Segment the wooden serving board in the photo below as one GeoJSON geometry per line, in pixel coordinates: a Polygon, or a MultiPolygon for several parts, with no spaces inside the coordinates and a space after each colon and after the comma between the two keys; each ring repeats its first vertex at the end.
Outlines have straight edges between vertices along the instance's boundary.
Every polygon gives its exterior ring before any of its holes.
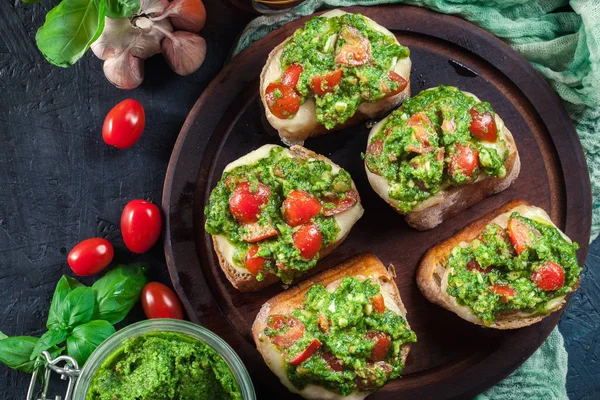
{"type": "MultiPolygon", "coordinates": [[[[473,220],[515,198],[520,198],[547,210],[557,225],[582,246],[577,254],[582,265],[585,259],[591,224],[591,195],[589,178],[583,151],[570,119],[552,89],[528,62],[497,38],[464,20],[413,7],[396,5],[367,8],[351,7],[345,11],[363,13],[394,32],[400,42],[410,48],[412,61],[411,88],[413,94],[440,84],[457,86],[491,103],[513,133],[521,156],[522,166],[519,178],[508,190],[487,199],[430,231],[419,232],[407,226],[404,219],[375,194],[368,183],[360,155],[365,150],[368,130],[363,124],[307,141],[305,147],[327,156],[350,172],[356,183],[366,212],[342,245],[322,262],[331,267],[359,252],[373,252],[386,264],[395,264],[397,274],[396,282],[408,311],[408,320],[418,336],[418,343],[412,347],[402,378],[389,383],[370,398],[440,399],[472,396],[499,382],[522,363],[536,350],[559,320],[561,312],[554,313],[542,322],[528,328],[502,332],[475,326],[425,300],[415,284],[415,272],[418,261],[429,247],[450,236],[473,220]]],[[[239,55],[217,76],[192,109],[182,129],[171,158],[164,186],[163,205],[166,217],[165,251],[172,280],[191,320],[202,324],[221,336],[238,352],[250,372],[259,398],[281,396],[292,397],[265,365],[252,341],[250,327],[262,303],[283,289],[277,285],[257,293],[242,294],[233,288],[220,269],[209,236],[204,229],[204,207],[226,164],[266,143],[281,143],[264,117],[258,94],[259,74],[270,50],[294,32],[308,18],[303,18],[269,34],[239,55]]]]}

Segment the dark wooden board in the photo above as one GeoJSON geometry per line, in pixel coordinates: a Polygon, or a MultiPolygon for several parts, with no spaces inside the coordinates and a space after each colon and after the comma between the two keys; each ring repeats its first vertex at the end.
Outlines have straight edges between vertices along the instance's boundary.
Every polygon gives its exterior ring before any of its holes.
{"type": "MultiPolygon", "coordinates": [[[[410,48],[413,63],[411,85],[413,93],[441,84],[454,85],[471,92],[488,101],[503,118],[516,139],[523,165],[519,179],[505,192],[489,198],[430,231],[419,232],[409,228],[403,220],[372,191],[365,176],[360,154],[365,148],[368,129],[363,125],[307,141],[306,147],[330,157],[351,173],[357,185],[366,211],[345,242],[322,263],[333,265],[359,252],[372,251],[386,263],[394,263],[398,276],[396,281],[408,311],[408,318],[419,339],[412,349],[402,378],[392,382],[371,397],[436,398],[470,397],[500,381],[532,354],[558,322],[562,312],[554,313],[539,324],[515,331],[501,332],[477,327],[426,301],[417,289],[414,279],[417,262],[429,247],[448,237],[471,221],[514,198],[521,198],[548,210],[554,221],[572,238],[581,244],[578,255],[581,265],[585,259],[591,220],[591,191],[584,155],[573,125],[554,92],[530,64],[501,41],[483,30],[458,18],[408,6],[351,7],[348,12],[361,12],[393,31],[401,42],[410,48]]],[[[243,359],[251,374],[259,396],[288,393],[266,366],[255,349],[250,334],[250,327],[259,308],[267,299],[282,290],[278,285],[257,293],[241,294],[230,285],[219,268],[209,237],[204,230],[203,209],[226,164],[263,144],[279,142],[263,116],[258,95],[258,76],[269,51],[304,22],[305,17],[269,34],[234,59],[214,80],[193,108],[181,131],[168,168],[163,197],[166,220],[165,250],[171,277],[191,320],[203,324],[227,340],[243,359]]]]}

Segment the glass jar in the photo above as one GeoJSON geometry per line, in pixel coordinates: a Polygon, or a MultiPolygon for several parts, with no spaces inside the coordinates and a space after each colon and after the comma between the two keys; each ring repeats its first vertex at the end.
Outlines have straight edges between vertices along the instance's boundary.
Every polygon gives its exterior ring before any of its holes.
{"type": "Polygon", "coordinates": [[[136,323],[122,329],[111,336],[106,340],[93,352],[81,371],[73,392],[72,400],[85,400],[86,394],[96,371],[103,363],[105,359],[121,346],[126,339],[153,332],[170,332],[182,334],[199,340],[205,343],[213,349],[222,357],[229,367],[238,385],[244,400],[255,400],[256,398],[252,382],[247,370],[241,360],[229,345],[222,339],[204,327],[185,321],[169,319],[153,319],[136,323]]]}

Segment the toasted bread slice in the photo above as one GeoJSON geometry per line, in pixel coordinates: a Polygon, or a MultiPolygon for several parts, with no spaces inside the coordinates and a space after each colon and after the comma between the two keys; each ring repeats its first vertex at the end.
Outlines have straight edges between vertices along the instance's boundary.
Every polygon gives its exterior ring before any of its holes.
{"type": "MultiPolygon", "coordinates": [[[[479,219],[466,227],[450,238],[429,249],[420,262],[417,272],[417,285],[424,296],[430,301],[455,313],[463,319],[476,324],[497,329],[514,329],[528,326],[540,321],[549,314],[561,308],[565,301],[564,295],[548,302],[547,312],[542,314],[538,313],[528,313],[517,310],[498,314],[492,325],[487,325],[471,311],[468,306],[458,304],[455,298],[447,293],[449,270],[444,265],[454,247],[472,241],[482,232],[489,223],[494,223],[504,228],[507,227],[509,217],[514,212],[518,212],[525,217],[536,217],[542,219],[555,226],[551,219],[543,209],[533,206],[521,200],[515,200],[479,219]]],[[[563,232],[563,237],[570,241],[563,232]]]]}
{"type": "MultiPolygon", "coordinates": [[[[361,104],[354,116],[344,123],[329,130],[319,123],[316,118],[314,99],[309,99],[301,106],[297,114],[292,119],[281,119],[272,114],[266,102],[265,95],[267,86],[280,78],[283,72],[280,61],[284,46],[291,37],[289,37],[271,51],[260,75],[260,94],[268,122],[278,131],[283,142],[288,145],[298,144],[302,145],[307,138],[320,135],[339,130],[371,118],[379,118],[400,104],[410,95],[410,83],[401,93],[373,102],[361,104]]],[[[409,56],[397,61],[394,71],[407,81],[410,82],[411,61],[409,56]]],[[[388,36],[395,37],[390,31],[368,18],[366,19],[371,23],[370,27],[388,36]]],[[[330,18],[347,13],[336,9],[326,12],[320,16],[330,18]]]]}
{"type": "MultiPolygon", "coordinates": [[[[456,215],[487,197],[505,190],[517,179],[520,171],[521,164],[515,141],[511,133],[500,116],[495,113],[495,120],[498,132],[504,137],[509,154],[505,161],[506,175],[502,178],[492,177],[482,173],[475,182],[465,185],[443,188],[433,196],[425,200],[404,216],[409,225],[419,230],[427,230],[433,228],[452,216],[456,215]]],[[[365,170],[370,183],[379,196],[392,206],[398,213],[404,214],[397,209],[398,201],[390,198],[389,193],[390,185],[386,179],[379,175],[372,173],[365,163],[365,170]]],[[[387,117],[374,126],[370,132],[367,143],[370,143],[371,138],[387,123],[387,117]]],[[[476,96],[468,92],[463,92],[479,101],[476,96]]]]}
{"type": "MultiPolygon", "coordinates": [[[[375,255],[366,253],[357,255],[337,266],[308,279],[270,299],[261,308],[252,326],[252,333],[258,350],[269,367],[289,390],[308,399],[347,399],[358,400],[363,399],[372,392],[362,391],[343,396],[318,386],[310,384],[302,390],[297,389],[288,379],[285,373],[281,354],[264,333],[269,315],[281,314],[286,315],[303,305],[306,294],[311,287],[317,284],[322,284],[328,290],[333,291],[340,283],[342,278],[350,276],[363,280],[369,279],[380,284],[386,307],[400,315],[406,320],[407,328],[411,329],[406,317],[407,313],[394,280],[395,273],[392,265],[387,269],[375,255]]],[[[410,349],[410,344],[404,344],[401,349],[402,364],[406,364],[406,359],[410,349]]]]}
{"type": "MultiPolygon", "coordinates": [[[[250,273],[246,270],[233,265],[231,250],[233,246],[229,243],[225,237],[220,235],[212,235],[213,247],[216,253],[220,265],[227,278],[235,288],[243,292],[251,292],[256,291],[276,283],[281,280],[274,274],[265,274],[263,281],[256,280],[255,276],[250,273]]],[[[340,227],[340,235],[335,242],[324,248],[319,253],[319,258],[323,258],[328,255],[344,241],[349,233],[352,226],[362,215],[364,211],[361,205],[359,196],[357,204],[352,208],[334,216],[340,227]]],[[[312,159],[326,162],[332,166],[334,171],[341,169],[338,165],[334,163],[329,159],[312,151],[300,146],[292,146],[289,150],[290,155],[296,159],[307,160],[312,159]]],[[[268,157],[271,148],[276,147],[273,145],[266,145],[229,164],[225,169],[225,172],[243,164],[251,164],[262,158],[268,157]]],[[[323,268],[317,265],[307,272],[313,274],[323,268]]],[[[357,193],[355,184],[352,181],[352,187],[357,193]]]]}

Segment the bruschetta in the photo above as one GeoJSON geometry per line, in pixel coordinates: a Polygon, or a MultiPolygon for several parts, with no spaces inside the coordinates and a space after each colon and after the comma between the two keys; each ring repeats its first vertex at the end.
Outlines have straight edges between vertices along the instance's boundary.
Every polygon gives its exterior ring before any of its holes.
{"type": "Polygon", "coordinates": [[[521,201],[513,201],[468,226],[451,238],[437,245],[428,251],[420,262],[417,273],[417,285],[428,300],[453,312],[469,322],[496,329],[514,329],[534,324],[553,312],[561,308],[565,301],[565,295],[578,289],[581,270],[575,254],[578,246],[557,228],[544,210],[521,201]]]}
{"type": "Polygon", "coordinates": [[[394,34],[367,17],[359,14],[349,14],[339,10],[333,10],[311,19],[301,28],[275,48],[269,55],[260,77],[260,94],[268,122],[278,131],[283,142],[287,144],[301,144],[309,137],[324,134],[367,119],[381,117],[401,103],[410,93],[409,79],[411,66],[408,48],[399,44],[394,34]]]}
{"type": "Polygon", "coordinates": [[[300,284],[274,297],[263,305],[253,324],[252,331],[257,348],[269,367],[289,390],[308,399],[347,399],[360,400],[401,374],[412,342],[416,342],[416,336],[406,320],[406,312],[393,278],[393,269],[387,270],[378,258],[370,254],[361,254],[300,284]]]}
{"type": "Polygon", "coordinates": [[[208,204],[205,209],[206,221],[206,231],[211,234],[215,251],[223,271],[234,287],[244,292],[257,290],[279,281],[288,284],[295,278],[314,268],[318,260],[326,256],[344,240],[352,227],[363,213],[359,195],[349,174],[327,158],[299,146],[293,146],[289,149],[274,145],[265,145],[226,166],[221,179],[211,193],[208,204]]]}
{"type": "Polygon", "coordinates": [[[520,170],[520,159],[513,136],[500,117],[487,102],[481,102],[476,96],[453,87],[441,86],[424,91],[405,101],[403,106],[375,125],[369,134],[365,156],[365,169],[372,188],[399,213],[404,215],[408,224],[419,230],[430,229],[486,197],[504,190],[517,178],[520,170]]]}

